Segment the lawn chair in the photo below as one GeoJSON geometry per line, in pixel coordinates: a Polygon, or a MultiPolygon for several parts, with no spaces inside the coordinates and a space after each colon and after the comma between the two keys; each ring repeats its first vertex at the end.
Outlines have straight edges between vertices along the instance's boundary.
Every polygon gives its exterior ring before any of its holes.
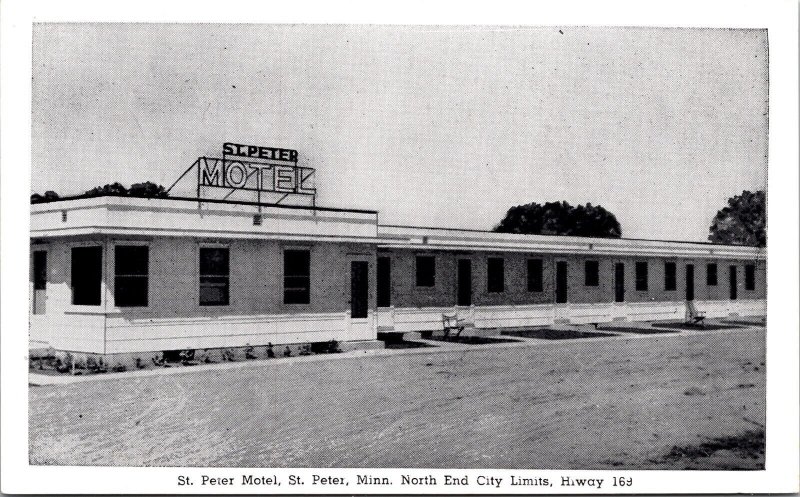
{"type": "Polygon", "coordinates": [[[466,328],[463,321],[458,319],[457,315],[451,315],[443,314],[442,317],[444,337],[447,338],[450,336],[450,333],[455,331],[455,337],[459,337],[461,332],[466,328]]]}
{"type": "Polygon", "coordinates": [[[696,326],[703,327],[704,325],[704,321],[706,317],[705,312],[697,310],[695,306],[693,301],[686,301],[687,312],[686,313],[686,323],[696,326]]]}

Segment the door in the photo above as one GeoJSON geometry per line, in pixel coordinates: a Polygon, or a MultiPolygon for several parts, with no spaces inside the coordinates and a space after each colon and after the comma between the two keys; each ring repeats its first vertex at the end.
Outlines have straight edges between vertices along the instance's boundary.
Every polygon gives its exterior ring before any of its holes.
{"type": "Polygon", "coordinates": [[[46,295],[47,273],[47,251],[34,251],[33,254],[33,314],[44,314],[46,311],[46,295]]]}
{"type": "Polygon", "coordinates": [[[567,303],[568,299],[568,294],[567,283],[568,279],[567,268],[567,261],[559,261],[556,265],[556,274],[555,297],[555,303],[567,303]]]}
{"type": "Polygon", "coordinates": [[[737,268],[736,266],[729,266],[729,289],[730,287],[729,294],[730,300],[736,300],[738,296],[737,268]]]}
{"type": "Polygon", "coordinates": [[[695,297],[694,294],[695,285],[694,266],[693,264],[686,264],[686,282],[685,297],[687,301],[693,301],[695,297]]]}
{"type": "Polygon", "coordinates": [[[615,263],[614,276],[615,302],[621,303],[625,301],[625,272],[624,263],[615,263]]]}
{"type": "Polygon", "coordinates": [[[377,307],[391,307],[391,263],[389,257],[378,257],[377,262],[377,307]]]}
{"type": "Polygon", "coordinates": [[[472,305],[472,267],[471,260],[467,259],[458,259],[457,276],[457,306],[468,306],[472,305]]]}
{"type": "Polygon", "coordinates": [[[369,299],[368,267],[368,261],[351,261],[351,319],[365,319],[368,317],[369,299]]]}

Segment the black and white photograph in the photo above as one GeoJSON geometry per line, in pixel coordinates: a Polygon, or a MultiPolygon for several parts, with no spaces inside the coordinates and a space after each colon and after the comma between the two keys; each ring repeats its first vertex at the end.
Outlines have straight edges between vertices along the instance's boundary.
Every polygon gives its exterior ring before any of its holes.
{"type": "MultiPolygon", "coordinates": [[[[796,242],[771,216],[777,204],[796,207],[796,184],[770,192],[777,159],[796,176],[797,163],[770,144],[785,123],[773,117],[775,36],[767,26],[594,25],[537,23],[534,17],[501,23],[285,22],[132,22],[45,20],[34,17],[29,24],[29,103],[29,167],[17,188],[25,199],[3,215],[29,218],[15,242],[29,290],[13,285],[24,368],[28,395],[14,399],[27,454],[15,454],[29,470],[165,471],[159,493],[619,493],[648,491],[639,476],[666,470],[689,479],[724,470],[733,480],[778,469],[767,448],[797,436],[766,416],[796,396],[797,303],[773,300],[796,292],[796,242]],[[795,258],[780,287],[771,276],[787,249],[795,258]],[[787,387],[766,377],[776,367],[795,379],[787,387]],[[795,345],[792,362],[771,357],[783,345],[795,345]]],[[[733,491],[719,480],[686,491],[733,491]]],[[[797,416],[796,401],[783,415],[797,416]]]]}

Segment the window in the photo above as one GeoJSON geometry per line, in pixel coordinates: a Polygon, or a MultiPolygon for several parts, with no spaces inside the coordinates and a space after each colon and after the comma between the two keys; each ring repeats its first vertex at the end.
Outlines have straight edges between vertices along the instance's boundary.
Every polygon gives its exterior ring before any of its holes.
{"type": "Polygon", "coordinates": [[[745,265],[745,289],[749,291],[755,290],[755,265],[745,265]]]}
{"type": "Polygon", "coordinates": [[[118,307],[148,306],[148,301],[149,248],[145,246],[115,246],[115,264],[114,303],[118,307]]]}
{"type": "Polygon", "coordinates": [[[738,297],[738,291],[737,270],[737,266],[731,265],[729,268],[729,296],[730,300],[736,300],[738,297]]]}
{"type": "Polygon", "coordinates": [[[310,251],[301,249],[284,250],[284,304],[310,304],[310,251]]]}
{"type": "Polygon", "coordinates": [[[47,251],[33,251],[33,290],[46,290],[47,276],[47,251]]]}
{"type": "Polygon", "coordinates": [[[388,257],[377,257],[377,307],[389,307],[391,304],[391,259],[388,257]]]}
{"type": "Polygon", "coordinates": [[[707,275],[706,282],[708,286],[716,286],[718,283],[718,271],[716,263],[709,263],[706,267],[707,270],[706,277],[707,275]]]}
{"type": "Polygon", "coordinates": [[[648,262],[636,262],[635,267],[635,287],[637,291],[648,291],[648,262]]]}
{"type": "Polygon", "coordinates": [[[431,287],[435,286],[435,256],[416,256],[416,287],[431,287]]]}
{"type": "Polygon", "coordinates": [[[665,272],[664,287],[665,291],[675,291],[677,287],[676,280],[676,263],[672,262],[665,262],[665,272]]]}
{"type": "Polygon", "coordinates": [[[88,247],[73,247],[71,253],[71,272],[72,294],[72,304],[77,305],[100,305],[101,301],[102,257],[102,246],[90,246],[88,247]]]}
{"type": "Polygon", "coordinates": [[[527,286],[529,292],[539,292],[543,291],[543,264],[541,259],[529,259],[527,262],[527,286]]]}
{"type": "Polygon", "coordinates": [[[585,261],[584,267],[585,277],[585,286],[599,286],[599,261],[585,261]]]}
{"type": "Polygon", "coordinates": [[[47,276],[47,251],[34,251],[32,264],[33,282],[32,307],[33,314],[44,314],[46,311],[46,298],[47,276]]]}
{"type": "Polygon", "coordinates": [[[500,258],[489,258],[487,261],[487,284],[488,282],[487,290],[491,293],[502,293],[504,290],[504,259],[500,258]]]}
{"type": "Polygon", "coordinates": [[[199,252],[200,256],[200,287],[199,304],[202,306],[222,306],[229,305],[229,249],[224,247],[201,247],[199,252]]]}

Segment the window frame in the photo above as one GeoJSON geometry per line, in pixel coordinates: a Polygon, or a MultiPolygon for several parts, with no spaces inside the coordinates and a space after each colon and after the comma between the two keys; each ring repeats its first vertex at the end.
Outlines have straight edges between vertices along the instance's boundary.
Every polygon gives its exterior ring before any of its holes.
{"type": "Polygon", "coordinates": [[[436,256],[431,254],[415,254],[414,262],[415,274],[415,288],[427,289],[431,289],[436,287],[436,256]],[[419,263],[421,258],[428,259],[432,259],[432,269],[430,277],[431,283],[430,285],[424,284],[420,284],[420,267],[419,263]]]}
{"type": "Polygon", "coordinates": [[[487,287],[487,293],[498,294],[505,293],[505,261],[504,257],[493,256],[491,257],[487,257],[486,261],[487,287]],[[499,261],[499,271],[500,269],[499,278],[499,289],[492,284],[497,283],[498,279],[495,275],[493,279],[492,270],[492,263],[495,263],[499,261]]]}
{"type": "Polygon", "coordinates": [[[231,291],[232,287],[231,282],[231,254],[232,252],[230,244],[209,242],[204,242],[197,245],[196,267],[197,273],[197,306],[203,309],[226,308],[232,305],[231,291]],[[201,255],[202,249],[226,249],[228,253],[227,295],[227,302],[223,304],[207,304],[201,302],[202,291],[201,290],[201,279],[203,276],[212,277],[223,277],[218,275],[203,275],[200,271],[201,255]]]}
{"type": "Polygon", "coordinates": [[[634,273],[635,291],[642,292],[649,292],[649,266],[648,261],[635,261],[634,268],[634,273]],[[644,268],[643,275],[643,279],[640,275],[640,268],[644,268]],[[643,282],[643,286],[639,284],[643,282]]]}
{"type": "MultiPolygon", "coordinates": [[[[306,306],[311,305],[311,295],[312,291],[311,280],[312,250],[309,246],[284,246],[281,251],[281,259],[282,269],[281,276],[282,294],[281,301],[282,305],[295,307],[296,306],[306,306]],[[308,256],[307,262],[308,266],[307,275],[287,275],[287,262],[286,257],[288,252],[305,252],[308,256]],[[287,301],[287,289],[286,278],[305,278],[307,283],[305,288],[307,297],[306,301],[300,302],[291,302],[287,301]]],[[[300,290],[302,289],[293,287],[289,290],[300,290]]]]}
{"type": "Polygon", "coordinates": [[[584,260],[584,286],[589,287],[600,287],[600,261],[595,259],[584,260]],[[592,264],[594,267],[591,273],[589,269],[592,264]],[[593,277],[590,282],[590,275],[594,276],[593,277]]]}
{"type": "Polygon", "coordinates": [[[149,242],[127,241],[113,241],[112,244],[114,256],[112,267],[113,278],[111,286],[111,294],[113,303],[113,307],[127,310],[146,309],[150,308],[150,295],[152,294],[151,283],[151,272],[150,256],[151,248],[149,242]],[[143,277],[138,275],[117,275],[116,258],[116,253],[117,247],[143,247],[147,248],[147,274],[143,276],[147,280],[146,289],[146,305],[128,305],[120,306],[117,301],[117,280],[118,276],[127,277],[143,277]]]}

